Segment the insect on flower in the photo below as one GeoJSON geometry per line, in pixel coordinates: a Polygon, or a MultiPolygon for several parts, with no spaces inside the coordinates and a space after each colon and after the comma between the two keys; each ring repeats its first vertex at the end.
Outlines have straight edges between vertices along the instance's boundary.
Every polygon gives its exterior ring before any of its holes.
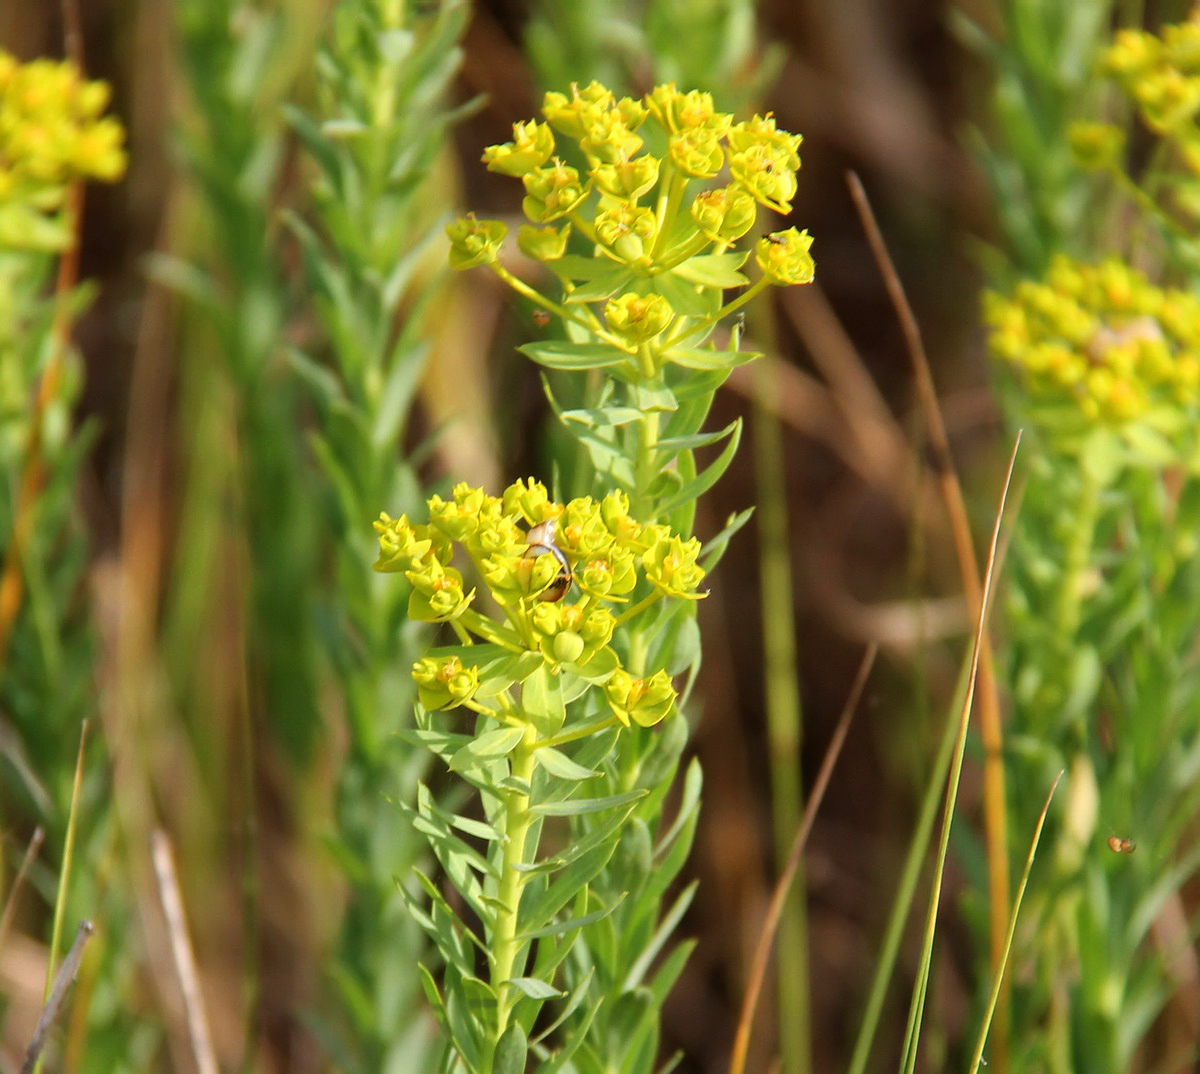
{"type": "Polygon", "coordinates": [[[559,564],[559,572],[549,585],[539,594],[538,599],[544,602],[553,603],[561,600],[570,588],[572,580],[572,573],[570,565],[565,555],[555,542],[555,520],[548,520],[534,526],[529,532],[526,556],[533,558],[547,553],[552,555],[559,564]]]}

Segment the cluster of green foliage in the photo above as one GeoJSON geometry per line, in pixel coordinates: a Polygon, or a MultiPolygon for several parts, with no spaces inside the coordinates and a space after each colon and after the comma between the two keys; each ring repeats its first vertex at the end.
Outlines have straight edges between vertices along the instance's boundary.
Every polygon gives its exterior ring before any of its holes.
{"type": "Polygon", "coordinates": [[[1073,6],[1049,40],[1035,41],[1027,6],[1011,5],[1014,35],[1002,48],[999,114],[1007,141],[988,158],[998,194],[1013,190],[1011,180],[1049,167],[1030,133],[1051,140],[1057,179],[1052,188],[1004,203],[1006,235],[1016,266],[999,275],[985,306],[1002,400],[1011,423],[1027,430],[1027,479],[1009,561],[1004,667],[1011,708],[1006,761],[1014,816],[1029,817],[1058,770],[1066,770],[1065,803],[1053,820],[1047,864],[1034,873],[1013,951],[1012,1060],[1015,1069],[1124,1071],[1144,1056],[1146,1036],[1177,988],[1162,925],[1186,916],[1180,893],[1200,864],[1186,837],[1200,809],[1193,778],[1200,751],[1200,674],[1193,641],[1200,626],[1200,560],[1194,535],[1200,519],[1200,463],[1195,434],[1200,382],[1200,247],[1193,198],[1200,107],[1199,20],[1104,39],[1107,4],[1073,6]],[[1022,120],[1010,106],[1018,95],[1036,107],[1022,120]]]}
{"type": "Polygon", "coordinates": [[[525,192],[519,247],[554,274],[560,293],[550,297],[516,277],[501,261],[506,225],[468,217],[450,226],[451,264],[460,270],[484,264],[558,323],[561,336],[521,348],[547,370],[585,375],[570,388],[581,405],[563,408],[546,382],[550,403],[590,463],[586,496],[559,505],[538,482],[515,484],[499,498],[460,484],[452,501],[430,499],[428,525],[382,516],[378,569],[403,572],[412,587],[409,616],[450,625],[460,644],[425,657],[413,667],[419,698],[417,739],[434,750],[479,793],[484,821],[444,809],[424,792],[414,815],[471,915],[466,921],[428,881],[431,910],[413,906],[446,960],[441,986],[428,974],[425,985],[448,1037],[447,1068],[487,1073],[525,1070],[530,1051],[543,1071],[650,1071],[657,1060],[659,1011],[689,949],[679,946],[656,971],[652,965],[692,897],[689,887],[663,915],[663,899],[690,846],[699,796],[699,770],[691,765],[679,814],[669,822],[663,808],[686,739],[672,680],[697,672],[700,650],[694,615],[695,589],[747,514],[736,516],[704,553],[691,532],[697,499],[719,478],[737,448],[739,424],[713,434],[702,431],[715,391],[735,366],[756,356],[713,341],[715,328],[768,286],[808,283],[814,271],[808,234],[789,229],[756,241],[757,281],[741,273],[751,251],[735,247],[754,228],[760,208],[786,213],[796,189],[799,140],[763,115],[738,123],[705,93],[662,84],[641,99],[620,98],[597,82],[544,96],[543,121],[514,124],[513,141],[484,151],[489,170],[521,179],[525,192]],[[459,708],[475,711],[474,733],[453,732],[430,718],[433,711],[459,708]],[[480,612],[462,569],[473,570],[502,614],[480,612]],[[568,818],[560,851],[543,851],[543,820],[568,818]],[[553,999],[561,1005],[549,1027],[534,1032],[542,1006],[553,999]],[[708,467],[697,466],[696,451],[726,441],[708,467]],[[487,956],[487,979],[474,972],[474,947],[487,956]],[[583,237],[590,254],[568,252],[572,232],[583,237]],[[456,829],[486,841],[481,855],[456,829]],[[561,604],[573,583],[580,600],[561,604]]]}

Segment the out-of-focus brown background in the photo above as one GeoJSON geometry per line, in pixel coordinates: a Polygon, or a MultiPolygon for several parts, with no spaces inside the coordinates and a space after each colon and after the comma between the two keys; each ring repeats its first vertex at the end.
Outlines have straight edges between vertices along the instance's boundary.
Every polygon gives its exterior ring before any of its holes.
{"type": "MultiPolygon", "coordinates": [[[[762,103],[786,129],[804,134],[803,167],[792,222],[814,234],[818,285],[777,298],[776,400],[782,425],[794,604],[804,711],[803,769],[811,783],[865,644],[879,640],[883,653],[815,828],[806,862],[813,989],[814,1070],[833,1070],[845,1064],[931,744],[934,713],[918,714],[914,697],[946,698],[964,642],[955,566],[940,505],[896,502],[894,476],[924,463],[924,443],[911,389],[910,360],[847,190],[847,169],[861,175],[924,333],[956,454],[978,524],[990,518],[996,424],[987,393],[978,322],[979,279],[971,248],[990,234],[988,195],[962,143],[965,125],[979,123],[986,75],[949,35],[946,5],[920,0],[766,0],[760,7],[762,36],[787,50],[782,72],[762,103]],[[887,408],[879,415],[861,380],[865,372],[887,408]]],[[[703,882],[685,928],[701,941],[669,1008],[668,1043],[686,1050],[688,1072],[722,1069],[743,981],[773,876],[761,672],[757,536],[753,523],[734,541],[702,610],[706,658],[694,746],[707,772],[704,811],[691,869],[703,882]]],[[[130,482],[128,430],[146,416],[130,412],[135,349],[147,327],[144,258],[164,241],[175,191],[170,110],[180,93],[170,61],[171,5],[93,0],[82,6],[88,73],[111,80],[130,136],[131,170],[119,188],[88,190],[82,272],[101,288],[77,335],[88,364],[81,417],[97,418],[102,432],[88,468],[84,503],[99,563],[122,549],[121,502],[130,482]]],[[[538,463],[535,431],[547,416],[535,372],[514,362],[470,368],[530,332],[492,280],[464,280],[471,319],[459,328],[473,391],[460,396],[499,412],[495,437],[465,434],[455,447],[476,471],[510,481],[538,463]]],[[[521,50],[522,4],[478,4],[466,46],[461,96],[485,92],[489,103],[456,133],[464,206],[488,215],[518,210],[513,190],[483,173],[481,146],[508,139],[511,122],[534,114],[539,96],[521,50]]],[[[700,531],[714,533],[726,515],[756,501],[750,374],[723,390],[711,423],[718,428],[740,413],[749,422],[740,457],[703,506],[700,531]]],[[[10,0],[0,8],[0,44],[22,57],[62,54],[62,31],[55,4],[10,0]]],[[[966,976],[973,957],[953,919],[952,901],[940,951],[946,982],[966,976]]],[[[939,992],[932,1022],[954,1036],[965,1012],[962,992],[939,992]]],[[[308,924],[296,929],[296,948],[280,956],[290,973],[308,979],[316,970],[303,964],[308,924]]],[[[173,354],[158,354],[169,410],[155,422],[168,429],[182,417],[172,412],[173,354]]],[[[163,548],[177,523],[165,498],[163,548]]],[[[430,478],[445,477],[445,456],[430,464],[430,478]]],[[[166,487],[177,462],[165,444],[166,487]]],[[[192,876],[189,895],[203,899],[202,880],[192,876]]],[[[898,1048],[899,1026],[888,1022],[890,1047],[898,1048]]],[[[973,820],[969,786],[962,815],[973,820]]]]}

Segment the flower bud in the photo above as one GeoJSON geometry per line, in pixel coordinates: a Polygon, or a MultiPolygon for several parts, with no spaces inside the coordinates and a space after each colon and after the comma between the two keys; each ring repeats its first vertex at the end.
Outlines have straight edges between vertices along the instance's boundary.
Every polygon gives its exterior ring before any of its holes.
{"type": "Polygon", "coordinates": [[[780,285],[797,285],[811,283],[815,274],[815,263],[809,251],[813,240],[806,230],[799,233],[794,227],[786,231],[770,234],[756,243],[755,254],[757,263],[769,282],[780,285]]]}
{"type": "Polygon", "coordinates": [[[614,713],[624,726],[629,727],[632,722],[644,727],[653,726],[666,717],[674,708],[677,696],[670,679],[663,670],[658,671],[649,679],[635,678],[623,669],[617,669],[605,684],[605,694],[614,713]]]}
{"type": "Polygon", "coordinates": [[[734,186],[700,192],[693,201],[690,209],[692,217],[700,231],[713,242],[732,243],[747,233],[753,225],[757,216],[756,202],[745,190],[734,186]]]}
{"type": "Polygon", "coordinates": [[[482,159],[489,171],[519,178],[532,170],[542,167],[553,155],[555,144],[553,134],[548,125],[534,121],[514,123],[512,142],[486,147],[482,159]]]}
{"type": "Polygon", "coordinates": [[[545,227],[539,228],[524,224],[519,228],[517,241],[520,251],[532,259],[545,263],[560,259],[565,254],[571,230],[570,223],[561,228],[545,227]]]}
{"type": "Polygon", "coordinates": [[[606,164],[598,164],[591,173],[594,182],[602,192],[618,200],[635,200],[652,189],[659,179],[660,163],[656,157],[645,154],[631,159],[625,159],[606,164]]]}
{"type": "Polygon", "coordinates": [[[413,666],[412,676],[418,687],[418,700],[427,711],[435,711],[460,705],[471,699],[477,691],[479,684],[479,671],[477,667],[464,667],[456,655],[442,659],[427,657],[416,662],[413,666]]]}
{"type": "Polygon", "coordinates": [[[446,226],[446,233],[451,242],[449,260],[452,268],[462,270],[497,261],[507,232],[507,226],[501,221],[476,219],[472,213],[446,226]]]}
{"type": "Polygon", "coordinates": [[[587,196],[589,188],[581,181],[578,171],[556,158],[551,165],[526,173],[522,178],[526,193],[522,206],[526,216],[534,223],[548,223],[567,215],[581,204],[587,196]]]}
{"type": "Polygon", "coordinates": [[[699,540],[693,537],[684,542],[678,535],[660,539],[643,554],[642,561],[647,580],[666,595],[679,598],[699,599],[695,591],[706,574],[697,561],[702,548],[699,540]]]}
{"type": "Polygon", "coordinates": [[[626,294],[605,303],[604,316],[608,328],[630,346],[635,347],[662,333],[674,319],[674,312],[666,299],[659,295],[646,295],[626,294]]]}

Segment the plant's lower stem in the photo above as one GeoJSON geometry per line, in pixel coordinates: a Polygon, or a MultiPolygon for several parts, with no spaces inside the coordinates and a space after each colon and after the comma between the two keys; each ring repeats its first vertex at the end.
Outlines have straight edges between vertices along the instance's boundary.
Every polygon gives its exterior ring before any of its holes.
{"type": "Polygon", "coordinates": [[[1091,557],[1099,508],[1099,490],[1097,480],[1085,463],[1079,466],[1081,487],[1070,537],[1067,545],[1062,584],[1059,588],[1057,615],[1058,636],[1063,639],[1074,639],[1079,627],[1088,567],[1091,557]]]}
{"type": "MultiPolygon", "coordinates": [[[[520,867],[526,864],[526,844],[533,819],[529,796],[516,790],[505,792],[504,845],[497,895],[498,911],[490,946],[490,982],[497,996],[496,1030],[483,1066],[483,1074],[491,1074],[495,1047],[507,1027],[515,1001],[512,987],[506,983],[521,972],[518,961],[522,944],[518,937],[519,906],[526,875],[520,867]]],[[[510,755],[511,776],[527,786],[532,780],[535,766],[534,753],[536,734],[533,726],[527,723],[524,737],[510,755]]]]}
{"type": "Polygon", "coordinates": [[[639,430],[635,471],[635,498],[634,513],[637,518],[652,518],[655,514],[649,491],[650,486],[657,474],[655,463],[657,445],[659,437],[659,413],[655,411],[648,411],[638,426],[639,430]]]}

